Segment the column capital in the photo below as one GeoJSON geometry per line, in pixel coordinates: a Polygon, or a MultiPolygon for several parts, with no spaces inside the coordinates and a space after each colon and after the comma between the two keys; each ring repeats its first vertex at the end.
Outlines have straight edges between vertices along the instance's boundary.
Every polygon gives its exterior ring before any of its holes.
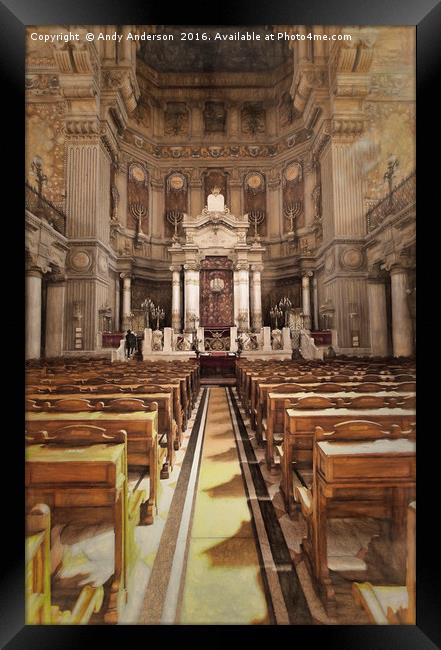
{"type": "Polygon", "coordinates": [[[246,262],[240,261],[242,262],[237,262],[234,268],[234,270],[239,271],[249,271],[250,266],[248,262],[246,262]]]}
{"type": "Polygon", "coordinates": [[[120,274],[120,278],[124,280],[131,280],[132,278],[132,274],[129,272],[121,272],[120,274]]]}
{"type": "Polygon", "coordinates": [[[200,268],[200,264],[197,262],[186,262],[183,267],[185,271],[199,271],[200,268]]]}
{"type": "Polygon", "coordinates": [[[40,267],[36,266],[31,266],[27,268],[26,267],[25,273],[27,277],[36,277],[41,279],[44,273],[44,272],[40,267]]]}
{"type": "Polygon", "coordinates": [[[263,264],[252,264],[251,266],[251,270],[253,273],[254,274],[261,273],[264,269],[264,268],[263,264]]]}
{"type": "Polygon", "coordinates": [[[302,274],[302,279],[307,279],[308,283],[310,278],[313,276],[313,272],[311,271],[303,271],[302,274]]]}
{"type": "Polygon", "coordinates": [[[169,268],[169,270],[173,273],[180,272],[181,268],[182,268],[181,265],[171,265],[169,268]]]}
{"type": "Polygon", "coordinates": [[[54,272],[48,276],[48,280],[50,281],[50,284],[54,284],[59,285],[65,284],[67,280],[67,276],[65,273],[61,272],[54,272]]]}

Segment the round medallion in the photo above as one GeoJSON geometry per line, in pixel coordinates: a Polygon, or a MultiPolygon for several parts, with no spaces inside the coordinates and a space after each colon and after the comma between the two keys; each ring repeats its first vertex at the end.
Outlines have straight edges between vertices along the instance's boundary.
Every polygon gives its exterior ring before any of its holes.
{"type": "Polygon", "coordinates": [[[299,180],[301,176],[301,167],[299,163],[292,163],[286,168],[285,173],[285,179],[290,182],[297,180],[299,180]]]}
{"type": "Polygon", "coordinates": [[[250,174],[252,175],[248,176],[247,181],[246,181],[248,186],[253,189],[258,189],[262,184],[262,179],[260,175],[258,174],[250,174]]]}
{"type": "Polygon", "coordinates": [[[363,262],[363,257],[362,253],[359,249],[351,248],[344,251],[341,256],[341,263],[342,267],[347,269],[354,270],[358,269],[362,266],[363,262]]]}
{"type": "Polygon", "coordinates": [[[133,165],[131,168],[131,172],[132,178],[136,181],[141,182],[145,182],[145,170],[139,165],[133,165]]]}
{"type": "Polygon", "coordinates": [[[178,190],[182,189],[184,185],[184,181],[182,177],[178,175],[174,175],[170,177],[170,187],[176,190],[178,190]]]}
{"type": "Polygon", "coordinates": [[[86,251],[77,251],[72,255],[71,260],[71,267],[76,270],[81,271],[85,270],[89,267],[91,263],[91,259],[89,255],[86,251]]]}

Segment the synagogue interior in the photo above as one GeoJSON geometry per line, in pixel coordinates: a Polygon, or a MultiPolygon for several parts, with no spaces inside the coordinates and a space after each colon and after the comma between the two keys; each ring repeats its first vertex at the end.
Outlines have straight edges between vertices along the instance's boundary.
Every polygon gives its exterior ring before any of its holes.
{"type": "Polygon", "coordinates": [[[118,25],[26,27],[25,299],[26,337],[25,491],[26,497],[26,620],[28,624],[357,625],[415,625],[416,428],[415,95],[415,29],[411,27],[353,27],[264,25],[249,27],[118,25]]]}

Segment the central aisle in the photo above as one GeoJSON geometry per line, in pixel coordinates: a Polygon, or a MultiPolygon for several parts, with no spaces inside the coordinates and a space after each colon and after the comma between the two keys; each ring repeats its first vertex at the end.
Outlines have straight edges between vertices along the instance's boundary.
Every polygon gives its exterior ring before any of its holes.
{"type": "Polygon", "coordinates": [[[176,622],[187,624],[264,624],[270,623],[252,521],[237,451],[234,431],[225,388],[211,388],[210,393],[201,460],[191,530],[188,542],[187,562],[184,577],[180,611],[176,622]]]}

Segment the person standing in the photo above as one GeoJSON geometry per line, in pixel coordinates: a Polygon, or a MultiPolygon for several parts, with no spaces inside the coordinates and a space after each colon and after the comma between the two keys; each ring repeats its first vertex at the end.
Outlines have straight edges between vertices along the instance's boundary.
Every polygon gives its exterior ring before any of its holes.
{"type": "Polygon", "coordinates": [[[125,341],[125,345],[127,357],[128,359],[130,358],[132,342],[132,336],[131,331],[132,330],[128,329],[126,334],[125,341]]]}

